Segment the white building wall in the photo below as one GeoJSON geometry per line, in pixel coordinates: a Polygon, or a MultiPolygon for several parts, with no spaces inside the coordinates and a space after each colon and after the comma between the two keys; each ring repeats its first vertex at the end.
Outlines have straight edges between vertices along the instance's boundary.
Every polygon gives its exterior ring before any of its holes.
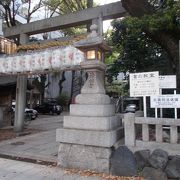
{"type": "MultiPolygon", "coordinates": [[[[45,98],[57,98],[59,95],[60,88],[59,87],[59,82],[61,79],[61,73],[57,73],[55,76],[52,72],[51,74],[47,75],[47,80],[46,84],[47,83],[49,82],[49,86],[45,89],[45,98]]],[[[66,93],[70,98],[71,94],[71,87],[72,79],[72,75],[71,71],[66,71],[65,74],[65,78],[66,80],[62,83],[63,89],[62,88],[62,93],[66,93]]]]}

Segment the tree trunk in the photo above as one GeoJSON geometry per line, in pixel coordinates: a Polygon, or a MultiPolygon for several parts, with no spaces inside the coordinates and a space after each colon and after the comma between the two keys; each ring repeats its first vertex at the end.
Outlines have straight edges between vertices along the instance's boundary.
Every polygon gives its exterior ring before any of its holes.
{"type": "Polygon", "coordinates": [[[66,80],[65,75],[65,71],[63,71],[62,74],[61,79],[59,81],[59,94],[61,94],[62,93],[63,85],[62,85],[65,80],[66,80]]]}

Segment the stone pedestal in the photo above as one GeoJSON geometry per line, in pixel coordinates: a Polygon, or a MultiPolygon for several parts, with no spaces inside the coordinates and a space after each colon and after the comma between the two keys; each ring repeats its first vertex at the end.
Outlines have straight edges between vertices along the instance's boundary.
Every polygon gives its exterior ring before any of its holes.
{"type": "Polygon", "coordinates": [[[81,91],[81,94],[78,95],[75,100],[76,104],[70,105],[70,115],[64,117],[64,123],[62,129],[57,129],[56,135],[56,139],[60,144],[58,155],[58,162],[61,166],[70,168],[89,169],[94,170],[100,172],[104,172],[109,173],[110,167],[110,159],[113,149],[113,145],[122,137],[123,133],[122,129],[120,126],[120,120],[115,115],[115,109],[114,105],[110,104],[110,98],[105,94],[104,83],[104,76],[105,64],[99,61],[93,60],[82,63],[82,68],[86,69],[88,74],[88,78],[84,86],[81,91]]]}

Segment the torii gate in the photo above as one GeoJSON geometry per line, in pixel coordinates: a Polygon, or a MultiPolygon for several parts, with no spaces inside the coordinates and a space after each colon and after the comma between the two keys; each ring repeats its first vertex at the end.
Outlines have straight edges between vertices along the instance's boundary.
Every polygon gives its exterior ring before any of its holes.
{"type": "MultiPolygon", "coordinates": [[[[122,17],[125,13],[125,11],[120,1],[118,2],[92,8],[87,9],[73,13],[68,14],[37,21],[31,23],[19,25],[15,26],[16,27],[6,28],[4,31],[4,35],[6,38],[10,38],[19,37],[20,39],[20,44],[24,44],[28,43],[28,38],[29,36],[34,34],[47,32],[76,26],[89,23],[96,24],[98,25],[98,31],[99,35],[102,35],[103,29],[102,21],[105,20],[122,17]]],[[[15,122],[17,122],[14,129],[17,131],[22,131],[23,129],[24,110],[25,104],[25,100],[26,96],[25,95],[27,84],[27,78],[24,76],[18,76],[17,80],[16,101],[17,107],[16,105],[15,122]]]]}
{"type": "MultiPolygon", "coordinates": [[[[110,157],[112,153],[112,147],[117,141],[121,132],[120,131],[118,121],[115,116],[115,112],[113,107],[110,103],[109,97],[105,95],[103,80],[105,65],[97,60],[81,64],[87,71],[89,75],[88,79],[80,94],[76,99],[79,105],[75,105],[71,106],[70,115],[69,117],[65,117],[64,122],[64,129],[57,129],[57,141],[61,142],[59,153],[59,163],[65,167],[75,167],[83,169],[91,169],[102,172],[110,172],[110,157]],[[88,118],[91,127],[89,128],[87,123],[85,122],[88,118]],[[90,154],[94,157],[91,159],[87,159],[90,154]],[[83,161],[78,161],[78,158],[85,158],[83,161]],[[74,159],[68,159],[73,155],[74,159]],[[79,151],[81,154],[84,157],[80,157],[79,151]]],[[[121,17],[124,15],[125,11],[120,1],[118,2],[84,10],[74,13],[72,13],[34,22],[5,29],[4,36],[8,38],[20,37],[20,44],[24,44],[28,43],[28,36],[33,34],[42,33],[89,23],[96,24],[98,25],[98,31],[99,37],[96,33],[86,41],[83,41],[76,45],[81,49],[83,45],[91,44],[102,43],[102,38],[98,38],[102,35],[103,30],[102,27],[102,21],[105,20],[121,17]]],[[[26,88],[27,78],[24,76],[19,75],[17,79],[16,102],[15,125],[15,131],[23,131],[23,126],[26,88]]]]}

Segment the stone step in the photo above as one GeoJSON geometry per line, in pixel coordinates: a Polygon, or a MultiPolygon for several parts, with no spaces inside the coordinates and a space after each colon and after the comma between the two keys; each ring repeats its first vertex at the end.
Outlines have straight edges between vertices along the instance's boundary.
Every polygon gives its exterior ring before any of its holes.
{"type": "Polygon", "coordinates": [[[90,117],[68,116],[64,116],[63,127],[66,128],[82,129],[91,130],[109,130],[114,129],[119,126],[121,125],[121,120],[118,116],[106,117],[90,117]]]}
{"type": "Polygon", "coordinates": [[[86,130],[70,129],[60,128],[62,129],[57,129],[56,134],[56,141],[59,142],[74,144],[78,144],[95,146],[102,147],[112,147],[124,134],[123,127],[120,127],[115,130],[105,131],[98,131],[86,130]]]}
{"type": "Polygon", "coordinates": [[[76,100],[75,100],[77,104],[110,104],[111,101],[109,96],[104,94],[80,94],[76,96],[76,100]]]}
{"type": "Polygon", "coordinates": [[[99,105],[92,105],[76,104],[71,104],[70,107],[70,115],[73,116],[88,116],[92,117],[107,116],[107,117],[110,116],[114,116],[115,114],[115,106],[113,104],[99,105]]]}

